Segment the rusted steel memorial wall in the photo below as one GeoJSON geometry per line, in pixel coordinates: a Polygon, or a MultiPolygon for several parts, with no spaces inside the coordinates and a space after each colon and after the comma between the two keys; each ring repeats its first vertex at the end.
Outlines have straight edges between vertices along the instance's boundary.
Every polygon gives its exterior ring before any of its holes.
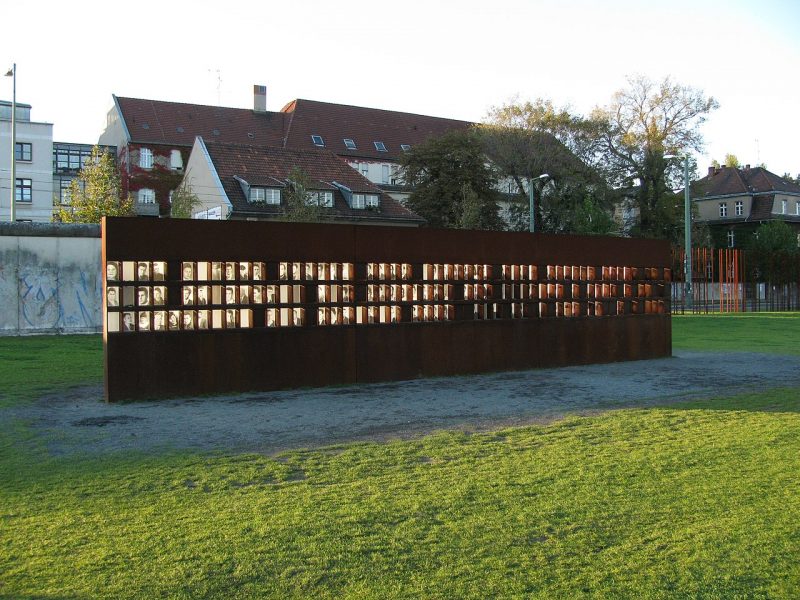
{"type": "Polygon", "coordinates": [[[102,227],[105,375],[105,392],[108,401],[365,382],[662,357],[671,355],[670,294],[670,249],[666,242],[603,237],[311,224],[108,218],[102,227]]]}

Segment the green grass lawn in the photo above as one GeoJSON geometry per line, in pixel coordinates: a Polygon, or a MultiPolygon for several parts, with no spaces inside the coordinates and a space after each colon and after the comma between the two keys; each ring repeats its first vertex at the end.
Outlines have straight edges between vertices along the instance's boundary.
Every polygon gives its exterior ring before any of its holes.
{"type": "MultiPolygon", "coordinates": [[[[797,598],[800,585],[800,400],[797,389],[776,389],[754,394],[569,418],[548,426],[515,428],[487,434],[440,433],[417,441],[349,444],[320,450],[289,452],[274,458],[251,454],[112,455],[99,459],[50,457],[22,424],[5,422],[0,437],[0,598],[574,598],[797,598]]],[[[99,339],[91,338],[0,339],[0,355],[18,354],[29,375],[16,377],[13,398],[22,401],[49,387],[100,381],[99,339]],[[59,360],[59,369],[33,368],[39,360],[59,360]],[[83,370],[83,377],[68,375],[73,364],[83,370]]],[[[746,317],[750,322],[706,316],[674,318],[675,347],[787,352],[797,338],[799,317],[786,318],[767,335],[777,316],[746,317]],[[704,345],[704,335],[718,345],[704,345]]],[[[10,381],[12,366],[0,361],[0,380],[10,381]]]]}
{"type": "Polygon", "coordinates": [[[800,313],[745,313],[714,315],[673,315],[673,346],[677,348],[718,351],[745,351],[787,354],[800,354],[800,313]]]}

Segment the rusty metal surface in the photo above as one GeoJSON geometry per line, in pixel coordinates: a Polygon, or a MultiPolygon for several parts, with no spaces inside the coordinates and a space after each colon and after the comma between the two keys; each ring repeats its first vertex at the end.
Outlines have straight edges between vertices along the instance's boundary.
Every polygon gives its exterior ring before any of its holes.
{"type": "MultiPolygon", "coordinates": [[[[110,219],[103,221],[103,272],[108,261],[166,261],[167,310],[181,309],[181,261],[263,261],[274,279],[278,261],[353,263],[354,300],[333,305],[367,307],[366,263],[410,263],[414,270],[413,285],[421,284],[423,263],[492,265],[493,296],[485,304],[497,306],[497,319],[473,320],[474,300],[466,300],[458,282],[449,301],[388,302],[374,304],[399,306],[404,323],[317,326],[316,282],[305,283],[305,297],[290,306],[305,308],[306,323],[298,327],[265,327],[264,306],[253,307],[253,328],[208,330],[108,332],[108,314],[125,310],[104,307],[105,384],[107,400],[118,400],[340,384],[537,367],[608,362],[670,356],[671,346],[669,271],[671,250],[666,242],[617,238],[381,227],[224,221],[110,219]],[[603,265],[635,267],[639,275],[632,281],[633,297],[624,297],[622,271],[612,279],[620,288],[614,299],[598,299],[595,317],[594,299],[585,298],[588,282],[575,280],[574,301],[582,316],[539,318],[538,310],[528,318],[511,318],[512,305],[524,302],[500,298],[502,265],[538,265],[538,281],[547,282],[547,265],[577,265],[596,268],[599,285],[603,265]],[[433,322],[409,322],[414,304],[452,305],[452,320],[433,322]],[[637,299],[637,284],[650,295],[637,299]]],[[[541,302],[553,315],[560,300],[550,299],[541,302]]],[[[563,277],[559,280],[569,291],[572,281],[563,277]]],[[[531,311],[539,302],[530,301],[531,311]]]]}

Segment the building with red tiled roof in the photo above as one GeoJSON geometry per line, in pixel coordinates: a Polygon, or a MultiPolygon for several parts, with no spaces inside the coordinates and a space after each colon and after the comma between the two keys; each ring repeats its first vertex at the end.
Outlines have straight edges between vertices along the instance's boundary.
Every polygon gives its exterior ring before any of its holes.
{"type": "Polygon", "coordinates": [[[206,142],[203,137],[197,137],[188,160],[185,179],[200,200],[200,205],[193,212],[193,217],[219,219],[285,219],[290,209],[287,203],[287,193],[293,186],[292,176],[296,168],[303,172],[308,181],[306,190],[309,202],[319,206],[321,216],[325,221],[387,225],[421,226],[424,220],[382,191],[330,151],[319,149],[297,150],[263,146],[206,142]]]}
{"type": "Polygon", "coordinates": [[[692,199],[697,207],[699,220],[708,223],[717,244],[739,248],[758,225],[771,220],[783,220],[795,228],[800,237],[800,185],[782,178],[762,167],[751,168],[749,164],[742,168],[724,167],[710,167],[707,176],[695,182],[691,187],[692,199]]]}
{"type": "Polygon", "coordinates": [[[383,190],[402,200],[409,194],[397,177],[398,162],[403,152],[433,137],[472,126],[470,122],[406,113],[299,99],[290,102],[278,112],[266,111],[266,88],[254,85],[254,108],[250,110],[112,96],[115,104],[108,114],[107,125],[98,143],[116,146],[124,184],[135,200],[139,214],[169,214],[169,194],[181,181],[188,154],[198,136],[210,143],[224,143],[297,150],[324,149],[344,159],[349,165],[383,190]]]}

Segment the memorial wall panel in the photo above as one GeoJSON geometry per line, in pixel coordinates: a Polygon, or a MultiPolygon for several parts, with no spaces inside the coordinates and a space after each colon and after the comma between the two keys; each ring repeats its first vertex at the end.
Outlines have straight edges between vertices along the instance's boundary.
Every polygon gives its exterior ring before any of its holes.
{"type": "Polygon", "coordinates": [[[671,280],[669,246],[663,241],[518,233],[262,222],[118,219],[103,221],[105,387],[107,400],[115,400],[300,387],[659,357],[671,354],[669,287],[671,280]]]}

